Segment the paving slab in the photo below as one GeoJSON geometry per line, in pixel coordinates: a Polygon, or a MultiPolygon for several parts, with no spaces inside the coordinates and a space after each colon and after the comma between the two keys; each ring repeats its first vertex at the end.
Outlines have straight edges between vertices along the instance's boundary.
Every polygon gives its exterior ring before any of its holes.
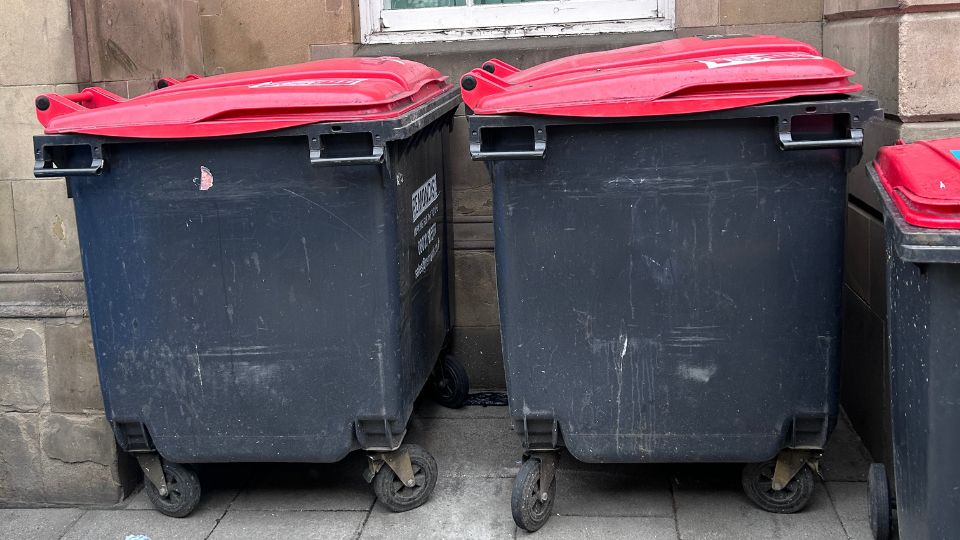
{"type": "Polygon", "coordinates": [[[391,512],[378,503],[374,506],[360,536],[360,540],[387,539],[426,539],[467,538],[476,540],[513,538],[515,528],[510,509],[510,498],[513,479],[441,476],[436,489],[428,502],[422,507],[400,514],[391,512]]]}
{"type": "Polygon", "coordinates": [[[868,484],[864,482],[827,482],[826,486],[832,501],[847,535],[852,540],[873,540],[868,518],[869,496],[868,484]]]}
{"type": "Polygon", "coordinates": [[[673,503],[669,480],[664,468],[646,465],[634,466],[610,465],[607,471],[595,472],[560,468],[557,473],[557,492],[554,509],[555,513],[565,516],[651,517],[669,517],[673,522],[673,503]]]}
{"type": "Polygon", "coordinates": [[[845,415],[841,414],[834,430],[824,450],[824,454],[821,463],[821,473],[827,481],[866,481],[866,476],[871,460],[859,437],[850,425],[845,415]]]}
{"type": "Polygon", "coordinates": [[[259,510],[263,511],[310,510],[346,511],[351,510],[367,511],[372,505],[375,497],[371,488],[361,476],[366,464],[366,456],[361,452],[356,452],[341,462],[330,464],[286,464],[261,467],[257,479],[248,487],[243,489],[231,506],[231,510],[259,510]]]}
{"type": "Polygon", "coordinates": [[[743,540],[833,540],[846,538],[846,534],[825,488],[818,483],[811,503],[803,512],[790,515],[768,513],[753,506],[737,486],[702,486],[697,489],[687,489],[677,486],[675,492],[678,525],[681,538],[688,540],[736,539],[743,540]]]}
{"type": "Polygon", "coordinates": [[[352,539],[357,537],[366,517],[366,511],[282,511],[278,512],[258,511],[239,511],[231,509],[208,538],[212,540],[230,539],[273,540],[291,540],[320,539],[327,540],[352,539]]]}
{"type": "Polygon", "coordinates": [[[419,444],[436,457],[441,475],[504,478],[513,478],[517,473],[522,455],[520,439],[513,430],[511,422],[505,418],[426,418],[414,417],[408,425],[408,434],[403,442],[419,444]]]}
{"type": "Polygon", "coordinates": [[[542,529],[534,533],[527,533],[519,529],[517,538],[565,540],[582,540],[588,538],[636,538],[646,540],[674,540],[678,539],[674,518],[652,517],[589,517],[553,516],[542,529]]]}
{"type": "Polygon", "coordinates": [[[144,535],[153,540],[203,540],[214,529],[221,514],[213,512],[196,512],[188,517],[180,519],[168,517],[154,510],[89,510],[61,537],[65,540],[122,540],[131,535],[144,535]]]}
{"type": "Polygon", "coordinates": [[[0,538],[9,539],[33,539],[38,540],[59,539],[73,523],[78,520],[84,511],[72,508],[51,508],[49,509],[0,509],[0,538]]]}

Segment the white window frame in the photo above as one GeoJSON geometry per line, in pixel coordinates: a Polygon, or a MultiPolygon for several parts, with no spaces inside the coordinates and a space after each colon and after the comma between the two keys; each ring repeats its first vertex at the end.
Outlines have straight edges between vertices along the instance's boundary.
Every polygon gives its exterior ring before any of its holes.
{"type": "Polygon", "coordinates": [[[361,42],[366,43],[410,43],[581,34],[674,30],[674,0],[550,0],[539,2],[508,4],[474,5],[475,0],[466,0],[466,6],[384,10],[384,0],[359,0],[361,31],[361,42]]]}

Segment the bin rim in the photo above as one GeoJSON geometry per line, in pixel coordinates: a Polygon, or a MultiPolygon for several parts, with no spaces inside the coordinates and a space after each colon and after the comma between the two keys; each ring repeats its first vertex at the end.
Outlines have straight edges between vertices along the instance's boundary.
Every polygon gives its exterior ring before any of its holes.
{"type": "Polygon", "coordinates": [[[316,165],[377,165],[382,163],[387,143],[407,139],[434,123],[452,115],[461,102],[458,89],[453,86],[438,97],[400,115],[389,119],[340,122],[321,122],[275,130],[224,136],[213,139],[206,137],[160,138],[150,139],[72,133],[35,135],[34,140],[34,177],[86,176],[100,175],[107,166],[108,152],[103,148],[115,145],[221,140],[236,140],[266,138],[304,137],[308,139],[310,162],[316,165]],[[370,135],[370,154],[345,158],[328,158],[321,156],[325,138],[353,134],[370,135]],[[56,152],[59,148],[85,146],[90,148],[91,165],[65,170],[57,160],[56,152]]]}
{"type": "MultiPolygon", "coordinates": [[[[542,159],[546,154],[548,127],[570,125],[603,125],[681,122],[759,118],[771,118],[771,134],[777,139],[782,150],[796,150],[843,147],[860,152],[862,148],[863,125],[881,118],[883,114],[875,98],[862,95],[835,95],[807,98],[795,98],[774,103],[697,113],[656,116],[618,117],[582,117],[517,114],[483,115],[467,113],[471,154],[474,160],[531,159],[542,159]],[[792,118],[805,115],[844,115],[848,117],[849,128],[845,138],[825,141],[805,141],[795,140],[792,134],[792,118]],[[510,128],[529,127],[529,133],[532,138],[527,150],[514,152],[489,151],[484,145],[482,133],[485,129],[510,128]]],[[[851,165],[860,160],[858,155],[851,165]]]]}
{"type": "Polygon", "coordinates": [[[881,201],[883,218],[886,225],[887,233],[897,256],[906,262],[921,263],[940,263],[955,264],[960,263],[960,230],[948,229],[925,228],[910,224],[904,217],[900,210],[889,194],[878,174],[873,163],[866,165],[868,175],[881,201]]]}

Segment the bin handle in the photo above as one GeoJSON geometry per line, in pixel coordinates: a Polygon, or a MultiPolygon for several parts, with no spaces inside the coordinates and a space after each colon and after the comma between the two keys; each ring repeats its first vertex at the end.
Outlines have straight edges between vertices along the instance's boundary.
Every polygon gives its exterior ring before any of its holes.
{"type": "Polygon", "coordinates": [[[361,165],[375,165],[383,163],[384,149],[380,146],[374,146],[371,155],[342,157],[321,157],[322,148],[311,149],[310,154],[310,161],[312,165],[321,166],[361,165]]]}
{"type": "Polygon", "coordinates": [[[474,160],[511,160],[534,159],[542,159],[544,156],[544,148],[538,150],[524,151],[485,152],[480,151],[470,152],[474,160]]]}
{"type": "Polygon", "coordinates": [[[861,148],[863,144],[863,129],[850,129],[850,134],[848,138],[838,139],[816,140],[808,140],[794,141],[790,132],[779,132],[779,143],[782,150],[800,150],[815,149],[838,148],[861,148]]]}
{"type": "Polygon", "coordinates": [[[48,153],[48,147],[46,146],[36,150],[36,158],[34,168],[34,176],[38,178],[44,178],[68,176],[92,176],[101,174],[105,166],[105,162],[100,147],[96,145],[91,145],[91,161],[90,165],[86,167],[60,168],[55,167],[55,163],[48,153]]]}

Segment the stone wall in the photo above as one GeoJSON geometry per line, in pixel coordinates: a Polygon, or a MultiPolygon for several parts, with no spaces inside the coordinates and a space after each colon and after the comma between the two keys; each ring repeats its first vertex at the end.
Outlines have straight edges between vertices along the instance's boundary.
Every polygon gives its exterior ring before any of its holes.
{"type": "Polygon", "coordinates": [[[884,234],[879,200],[867,178],[865,167],[880,146],[894,144],[899,138],[907,141],[960,135],[960,29],[960,3],[941,0],[825,0],[824,52],[857,72],[856,80],[865,85],[865,91],[877,97],[885,113],[885,120],[867,127],[864,161],[850,174],[845,283],[845,307],[843,397],[844,407],[874,458],[890,463],[889,404],[886,358],[886,300],[884,234]]]}
{"type": "Polygon", "coordinates": [[[32,136],[41,132],[33,111],[33,99],[42,92],[75,92],[82,79],[75,57],[70,6],[67,0],[8,0],[0,17],[0,131],[4,138],[0,156],[0,504],[93,502],[114,503],[122,496],[114,439],[103,413],[86,312],[73,210],[62,179],[33,179],[32,136]]]}

